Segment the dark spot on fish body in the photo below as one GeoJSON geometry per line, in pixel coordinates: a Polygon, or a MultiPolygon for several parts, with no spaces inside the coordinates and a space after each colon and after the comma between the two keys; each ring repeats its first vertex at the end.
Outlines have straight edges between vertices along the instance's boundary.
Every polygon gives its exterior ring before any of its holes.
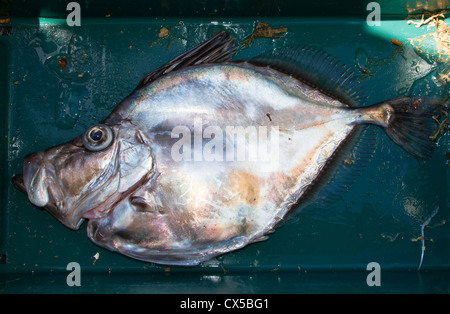
{"type": "Polygon", "coordinates": [[[238,190],[242,200],[246,202],[249,205],[253,206],[257,205],[260,192],[259,187],[260,182],[258,177],[252,174],[243,172],[235,172],[232,177],[234,183],[238,190]]]}
{"type": "Polygon", "coordinates": [[[118,238],[122,241],[124,240],[127,242],[133,242],[134,239],[136,239],[136,233],[129,230],[123,229],[120,230],[114,233],[114,238],[118,238]]]}
{"type": "Polygon", "coordinates": [[[247,199],[246,200],[249,205],[253,205],[257,204],[257,197],[254,197],[259,193],[259,189],[257,189],[253,186],[250,186],[248,190],[247,197],[247,199]]]}
{"type": "MultiPolygon", "coordinates": [[[[125,227],[123,226],[115,230],[101,230],[102,233],[106,231],[106,235],[105,239],[109,238],[113,239],[116,247],[123,246],[129,244],[136,246],[149,248],[149,245],[156,245],[164,243],[169,236],[170,238],[170,231],[166,230],[164,223],[156,224],[153,222],[149,224],[147,219],[142,219],[139,221],[134,221],[129,225],[125,227]]],[[[95,233],[99,234],[100,232],[95,233]]]]}

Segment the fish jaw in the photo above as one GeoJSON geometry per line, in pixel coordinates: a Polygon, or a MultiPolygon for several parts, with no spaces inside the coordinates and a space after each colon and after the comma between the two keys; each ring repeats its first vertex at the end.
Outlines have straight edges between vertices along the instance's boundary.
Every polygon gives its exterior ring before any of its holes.
{"type": "Polygon", "coordinates": [[[14,186],[27,195],[30,202],[35,206],[44,208],[64,225],[69,228],[75,230],[79,228],[84,220],[82,214],[108,197],[107,193],[114,193],[117,188],[117,167],[115,163],[118,146],[116,142],[102,152],[88,152],[83,145],[81,137],[77,137],[73,140],[37,153],[33,153],[26,156],[23,163],[23,174],[14,176],[13,181],[14,186]],[[94,193],[96,197],[88,197],[94,193]],[[94,192],[93,184],[97,185],[94,192]]]}
{"type": "Polygon", "coordinates": [[[81,225],[82,221],[79,219],[72,217],[68,219],[66,214],[61,209],[64,196],[61,188],[55,175],[55,170],[53,166],[45,162],[45,152],[41,152],[31,154],[25,157],[23,167],[23,174],[14,176],[13,183],[18,189],[27,194],[28,198],[32,204],[39,207],[43,207],[70,229],[76,229],[81,225]]]}
{"type": "Polygon", "coordinates": [[[51,202],[57,203],[63,196],[62,192],[57,183],[57,180],[55,176],[55,170],[53,166],[44,161],[45,156],[43,152],[27,155],[24,160],[23,171],[23,183],[28,195],[30,202],[39,207],[45,207],[51,202]]]}

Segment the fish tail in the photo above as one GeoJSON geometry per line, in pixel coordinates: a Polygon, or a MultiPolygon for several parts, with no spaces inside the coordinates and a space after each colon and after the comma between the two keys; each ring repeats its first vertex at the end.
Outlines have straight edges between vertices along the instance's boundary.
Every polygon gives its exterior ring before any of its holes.
{"type": "Polygon", "coordinates": [[[435,124],[432,115],[432,105],[425,109],[416,108],[417,99],[406,97],[400,97],[382,103],[364,108],[360,108],[364,117],[364,121],[382,126],[391,139],[405,150],[414,156],[422,159],[426,159],[430,158],[436,146],[430,138],[433,133],[435,124]]]}

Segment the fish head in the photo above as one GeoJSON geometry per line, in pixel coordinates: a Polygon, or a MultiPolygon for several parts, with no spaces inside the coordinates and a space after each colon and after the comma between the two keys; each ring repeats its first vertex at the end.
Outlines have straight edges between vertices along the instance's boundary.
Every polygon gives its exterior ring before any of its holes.
{"type": "Polygon", "coordinates": [[[71,141],[25,157],[23,165],[23,174],[14,176],[12,181],[17,188],[26,193],[31,203],[39,207],[43,207],[66,226],[72,229],[78,229],[84,218],[98,218],[108,214],[120,200],[143,181],[147,182],[153,173],[154,163],[149,141],[142,132],[129,121],[121,121],[113,125],[97,124],[90,127],[80,136],[71,141]]]}

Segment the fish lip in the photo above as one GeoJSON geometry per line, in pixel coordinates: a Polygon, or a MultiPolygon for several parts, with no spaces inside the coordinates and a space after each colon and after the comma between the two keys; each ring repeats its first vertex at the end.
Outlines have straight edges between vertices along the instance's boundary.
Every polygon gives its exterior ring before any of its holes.
{"type": "MultiPolygon", "coordinates": [[[[83,221],[83,219],[79,219],[76,223],[68,223],[64,221],[62,221],[57,217],[56,213],[59,209],[57,205],[53,205],[53,204],[49,202],[44,206],[42,207],[52,214],[66,226],[71,229],[76,230],[77,230],[83,221]]],[[[28,193],[25,184],[23,174],[17,174],[12,177],[11,181],[14,187],[28,196],[28,193]]]]}
{"type": "MultiPolygon", "coordinates": [[[[22,179],[23,179],[23,186],[30,201],[32,203],[36,206],[46,208],[56,212],[62,209],[60,205],[64,195],[58,180],[55,175],[55,169],[52,164],[48,162],[45,158],[44,152],[40,152],[27,155],[24,159],[22,179]]],[[[16,182],[20,188],[21,183],[17,177],[16,182]]]]}
{"type": "Polygon", "coordinates": [[[48,163],[46,163],[43,157],[43,152],[29,154],[24,158],[23,173],[21,174],[14,175],[11,180],[14,187],[26,194],[30,202],[37,207],[44,208],[66,226],[72,229],[76,229],[80,225],[80,221],[75,221],[75,222],[64,219],[65,215],[63,211],[63,193],[54,174],[54,169],[52,165],[48,163]]]}

